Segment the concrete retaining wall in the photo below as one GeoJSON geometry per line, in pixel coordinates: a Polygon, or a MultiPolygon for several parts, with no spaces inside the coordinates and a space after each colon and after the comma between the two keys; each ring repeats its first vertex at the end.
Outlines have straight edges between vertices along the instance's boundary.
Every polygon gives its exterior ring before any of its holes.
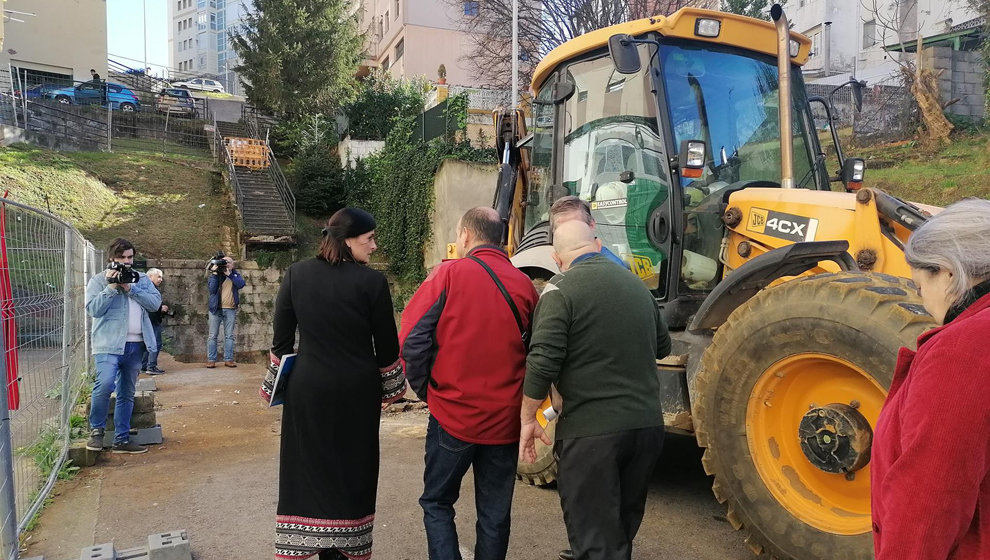
{"type": "MultiPolygon", "coordinates": [[[[205,268],[207,259],[200,260],[183,260],[165,259],[148,261],[148,266],[162,269],[165,279],[161,287],[163,301],[175,311],[175,317],[165,317],[163,333],[165,351],[174,355],[177,360],[186,362],[205,361],[208,330],[208,294],[205,268]]],[[[265,358],[271,345],[274,301],[282,278],[282,271],[274,268],[262,269],[253,261],[236,262],[237,268],[245,280],[247,286],[239,292],[240,303],[237,320],[235,352],[237,360],[257,362],[265,358]]],[[[221,328],[218,347],[222,360],[223,336],[221,328]]]]}
{"type": "Polygon", "coordinates": [[[479,206],[491,206],[496,186],[497,176],[497,166],[447,159],[442,164],[434,180],[434,196],[433,213],[431,217],[432,237],[424,249],[424,264],[428,270],[440,262],[446,255],[446,243],[456,241],[456,226],[459,219],[467,210],[479,206]]]}

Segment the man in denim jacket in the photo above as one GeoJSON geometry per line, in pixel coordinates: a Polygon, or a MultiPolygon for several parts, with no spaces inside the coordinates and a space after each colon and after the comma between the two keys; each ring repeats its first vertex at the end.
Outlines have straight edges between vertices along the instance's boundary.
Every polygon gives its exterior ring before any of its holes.
{"type": "Polygon", "coordinates": [[[113,443],[113,453],[143,453],[148,449],[129,440],[130,425],[136,384],[144,352],[157,350],[155,334],[148,315],[148,311],[155,311],[161,306],[161,295],[148,277],[140,272],[135,283],[109,282],[132,271],[135,248],[127,239],[116,238],[107,249],[110,260],[128,267],[125,271],[107,269],[96,274],[89,282],[86,289],[86,311],[92,318],[92,350],[96,366],[96,378],[92,393],[90,416],[91,436],[86,449],[98,451],[103,449],[104,433],[107,421],[110,395],[116,387],[116,403],[114,415],[115,432],[113,443]]]}

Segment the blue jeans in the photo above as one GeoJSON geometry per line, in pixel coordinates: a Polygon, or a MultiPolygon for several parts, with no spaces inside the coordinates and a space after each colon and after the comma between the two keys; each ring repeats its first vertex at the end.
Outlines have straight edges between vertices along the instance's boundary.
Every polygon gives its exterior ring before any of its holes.
{"type": "Polygon", "coordinates": [[[158,356],[162,347],[162,323],[152,323],[156,343],[157,351],[151,352],[145,351],[142,359],[141,368],[142,371],[146,371],[152,368],[157,368],[158,364],[158,356]]]}
{"type": "Polygon", "coordinates": [[[461,560],[454,518],[454,506],[459,496],[461,481],[468,468],[473,466],[475,489],[475,504],[477,512],[475,560],[505,560],[510,532],[510,516],[518,453],[518,443],[499,445],[486,445],[464,442],[446,432],[431,415],[429,419],[425,448],[424,492],[419,501],[423,511],[430,560],[461,560]]]}
{"type": "Polygon", "coordinates": [[[207,360],[211,362],[217,361],[218,348],[217,347],[217,339],[221,320],[224,325],[224,361],[234,361],[234,332],[236,320],[236,309],[221,309],[222,313],[209,313],[209,335],[207,345],[207,360]]]}
{"type": "Polygon", "coordinates": [[[91,399],[90,424],[93,429],[106,428],[110,395],[116,389],[116,402],[114,416],[115,430],[114,443],[123,443],[129,441],[130,422],[133,408],[135,388],[145,347],[144,342],[126,342],[123,355],[101,353],[94,356],[96,367],[96,376],[91,399]]]}

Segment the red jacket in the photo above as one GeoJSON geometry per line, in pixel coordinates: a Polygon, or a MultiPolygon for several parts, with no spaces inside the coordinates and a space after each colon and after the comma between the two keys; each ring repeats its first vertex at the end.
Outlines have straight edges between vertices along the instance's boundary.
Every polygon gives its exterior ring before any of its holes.
{"type": "MultiPolygon", "coordinates": [[[[444,262],[437,266],[419,288],[403,312],[399,337],[406,376],[413,390],[428,403],[431,413],[445,430],[457,438],[467,442],[494,445],[518,442],[520,427],[520,412],[526,353],[519,328],[510,307],[491,277],[479,263],[465,258],[444,262]]],[[[504,252],[492,246],[481,246],[469,253],[483,260],[496,273],[515,303],[526,331],[530,331],[531,319],[538,295],[529,278],[513,266],[504,252]]]]}
{"type": "Polygon", "coordinates": [[[990,382],[990,357],[986,346],[990,329],[990,294],[979,299],[949,324],[924,333],[919,337],[917,353],[902,347],[890,392],[877,422],[871,462],[872,509],[876,560],[967,560],[990,559],[990,382]]]}

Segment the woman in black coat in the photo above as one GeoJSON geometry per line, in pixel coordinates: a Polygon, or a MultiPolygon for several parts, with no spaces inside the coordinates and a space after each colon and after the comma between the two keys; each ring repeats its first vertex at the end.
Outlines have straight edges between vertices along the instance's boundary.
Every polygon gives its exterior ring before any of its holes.
{"type": "Polygon", "coordinates": [[[379,425],[382,406],[401,397],[405,389],[390,293],[385,275],[365,266],[376,247],[374,218],[365,211],[346,207],[330,217],[317,258],[293,264],[286,272],[276,299],[272,359],[277,364],[283,355],[293,352],[297,327],[300,335],[298,353],[284,396],[275,550],[277,559],[309,558],[318,553],[320,559],[370,559],[379,467],[379,425]]]}

